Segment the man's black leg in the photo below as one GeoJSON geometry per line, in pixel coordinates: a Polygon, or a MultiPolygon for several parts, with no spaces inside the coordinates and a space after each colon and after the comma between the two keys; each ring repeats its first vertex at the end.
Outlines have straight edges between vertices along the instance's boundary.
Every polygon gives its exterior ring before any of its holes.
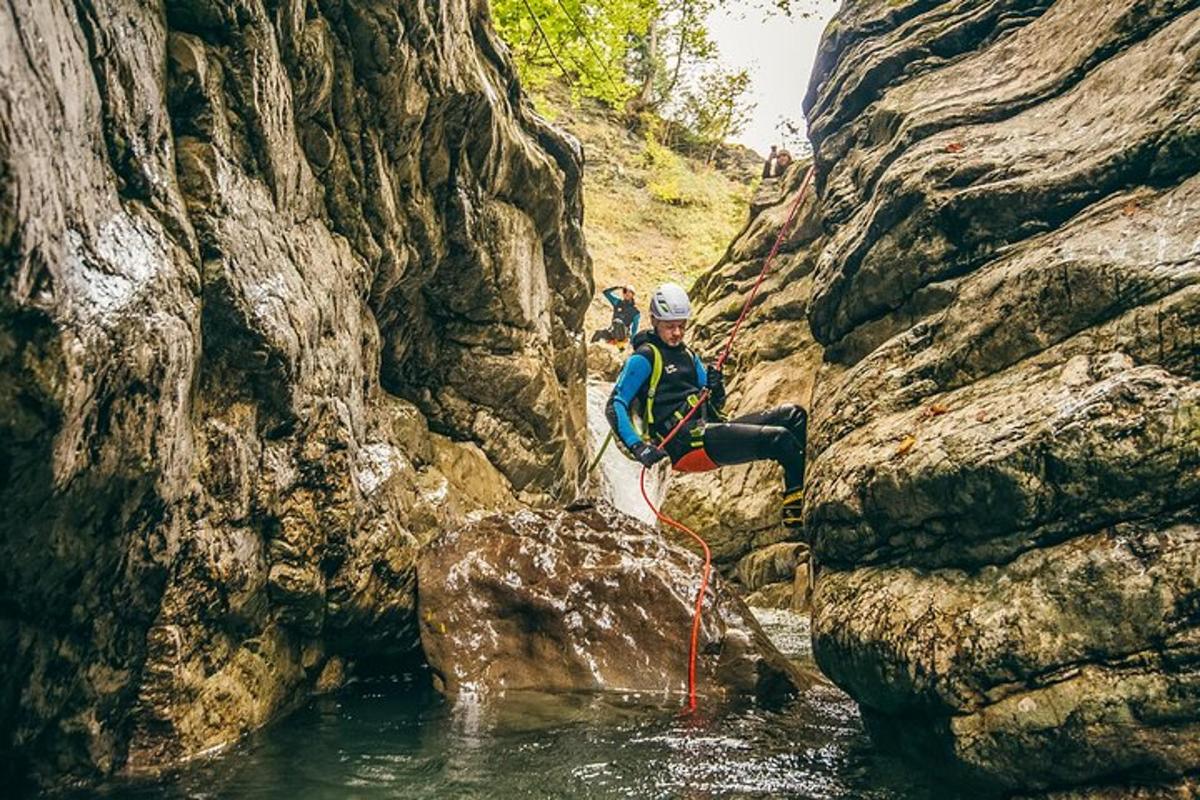
{"type": "Polygon", "coordinates": [[[806,412],[798,406],[784,405],[765,411],[744,415],[729,423],[706,424],[704,435],[705,449],[716,464],[735,464],[770,458],[780,463],[784,470],[785,484],[781,507],[782,524],[789,527],[800,527],[802,523],[805,463],[806,412]]]}
{"type": "Polygon", "coordinates": [[[734,423],[739,423],[787,427],[799,442],[802,448],[806,445],[807,421],[807,414],[802,407],[792,404],[785,404],[762,411],[750,413],[730,421],[734,423]]]}
{"type": "Polygon", "coordinates": [[[719,465],[729,465],[767,459],[775,460],[783,467],[787,487],[800,487],[803,483],[804,469],[804,449],[789,429],[776,425],[747,424],[740,422],[725,423],[707,423],[704,430],[704,446],[710,457],[719,465]]]}

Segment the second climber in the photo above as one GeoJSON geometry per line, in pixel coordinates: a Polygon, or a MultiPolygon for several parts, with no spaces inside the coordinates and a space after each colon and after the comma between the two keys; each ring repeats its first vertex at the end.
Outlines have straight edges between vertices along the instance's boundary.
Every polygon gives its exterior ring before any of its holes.
{"type": "Polygon", "coordinates": [[[623,342],[632,338],[638,331],[640,315],[635,302],[635,294],[633,286],[613,286],[603,290],[603,295],[612,307],[612,319],[609,327],[595,332],[591,338],[592,342],[600,341],[623,342]]]}
{"type": "Polygon", "coordinates": [[[797,405],[783,405],[731,419],[723,417],[725,390],[722,372],[709,368],[682,342],[691,313],[690,301],[683,287],[667,282],[655,291],[649,303],[651,328],[632,339],[633,354],[626,360],[607,403],[606,415],[613,432],[627,454],[649,467],[668,457],[676,471],[697,472],[764,459],[775,460],[784,470],[784,489],[781,506],[783,524],[792,528],[801,525],[805,463],[806,411],[797,405]],[[669,442],[661,443],[697,402],[706,387],[710,393],[707,402],[669,442]]]}

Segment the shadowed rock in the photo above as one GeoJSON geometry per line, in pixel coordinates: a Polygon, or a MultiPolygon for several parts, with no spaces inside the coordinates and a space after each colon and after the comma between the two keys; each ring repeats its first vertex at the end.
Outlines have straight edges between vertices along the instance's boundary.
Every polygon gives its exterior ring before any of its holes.
{"type": "MultiPolygon", "coordinates": [[[[701,560],[666,541],[660,534],[604,505],[576,513],[521,512],[507,516],[492,516],[432,541],[417,563],[421,641],[440,690],[451,696],[467,691],[483,695],[510,690],[641,692],[656,694],[686,694],[689,644],[695,593],[699,588],[701,560]]],[[[755,698],[763,702],[779,701],[809,682],[777,652],[738,597],[714,574],[705,598],[699,642],[698,691],[710,699],[755,698]]]]}
{"type": "Polygon", "coordinates": [[[28,770],[45,783],[156,769],[236,739],[313,692],[336,684],[343,665],[375,658],[393,665],[416,648],[413,557],[420,543],[475,509],[512,509],[518,493],[531,500],[574,496],[583,478],[585,352],[579,332],[592,286],[582,237],[579,147],[531,112],[481,1],[307,0],[22,0],[0,7],[0,507],[0,783],[28,770]]]}

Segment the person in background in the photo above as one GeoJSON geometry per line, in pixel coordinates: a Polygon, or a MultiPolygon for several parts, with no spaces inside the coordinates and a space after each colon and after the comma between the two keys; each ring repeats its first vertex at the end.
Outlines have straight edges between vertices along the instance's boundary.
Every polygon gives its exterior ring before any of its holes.
{"type": "Polygon", "coordinates": [[[783,175],[787,168],[792,162],[792,157],[789,151],[785,149],[779,149],[774,145],[772,145],[770,154],[764,164],[762,175],[762,179],[772,179],[777,178],[783,175]]]}
{"type": "Polygon", "coordinates": [[[776,177],[782,176],[791,164],[793,160],[792,156],[789,151],[785,149],[781,149],[778,153],[776,159],[776,177]]]}
{"type": "Polygon", "coordinates": [[[774,460],[784,468],[784,489],[781,507],[783,525],[799,528],[802,513],[807,415],[802,407],[788,404],[726,420],[722,412],[725,394],[722,372],[707,367],[682,341],[691,311],[690,301],[683,287],[667,282],[656,290],[650,301],[651,329],[633,339],[634,353],[626,360],[608,401],[605,414],[614,434],[628,456],[648,467],[669,458],[676,472],[703,472],[722,466],[766,459],[774,460]],[[706,387],[710,393],[707,401],[669,443],[659,445],[687,414],[706,387]],[[641,417],[641,430],[633,420],[641,417]]]}
{"type": "Polygon", "coordinates": [[[592,342],[604,340],[612,342],[622,342],[635,336],[639,329],[640,313],[636,306],[634,288],[627,286],[613,286],[603,290],[603,295],[613,307],[612,319],[609,327],[595,332],[591,338],[592,342]],[[621,292],[619,297],[617,291],[621,292]]]}

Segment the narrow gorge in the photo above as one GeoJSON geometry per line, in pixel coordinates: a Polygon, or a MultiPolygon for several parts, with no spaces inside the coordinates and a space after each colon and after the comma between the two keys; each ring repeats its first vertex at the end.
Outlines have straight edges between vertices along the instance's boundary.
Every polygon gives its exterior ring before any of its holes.
{"type": "MultiPolygon", "coordinates": [[[[666,663],[685,636],[697,559],[592,497],[584,315],[596,291],[583,226],[587,155],[574,136],[535,113],[483,0],[12,0],[0,7],[0,749],[0,780],[21,792],[157,776],[241,740],[320,696],[377,675],[418,675],[454,696],[477,680],[578,694],[619,687],[620,702],[684,681],[685,662],[666,663]]],[[[789,716],[753,715],[663,757],[669,759],[761,735],[775,746],[761,784],[736,784],[731,793],[780,797],[802,792],[779,775],[815,763],[876,777],[876,751],[938,778],[931,796],[1196,797],[1200,782],[1200,0],[845,0],[825,32],[804,105],[813,154],[757,190],[745,228],[693,287],[692,346],[716,355],[795,203],[798,211],[728,364],[729,411],[795,402],[810,410],[804,529],[780,526],[776,467],[756,464],[670,478],[665,507],[708,539],[718,571],[701,637],[702,675],[738,696],[816,698],[789,716]],[[826,679],[783,660],[733,590],[738,583],[811,608],[811,656],[826,679]],[[866,761],[831,756],[826,739],[778,744],[802,731],[804,712],[850,697],[859,711],[829,738],[866,761]]],[[[664,737],[617,727],[604,734],[651,753],[664,737]]],[[[824,798],[867,790],[838,775],[805,790],[824,798]]],[[[587,784],[613,758],[583,751],[578,769],[587,784]]],[[[627,793],[658,785],[638,776],[610,787],[627,793]]],[[[879,797],[926,797],[889,787],[879,797]]]]}

